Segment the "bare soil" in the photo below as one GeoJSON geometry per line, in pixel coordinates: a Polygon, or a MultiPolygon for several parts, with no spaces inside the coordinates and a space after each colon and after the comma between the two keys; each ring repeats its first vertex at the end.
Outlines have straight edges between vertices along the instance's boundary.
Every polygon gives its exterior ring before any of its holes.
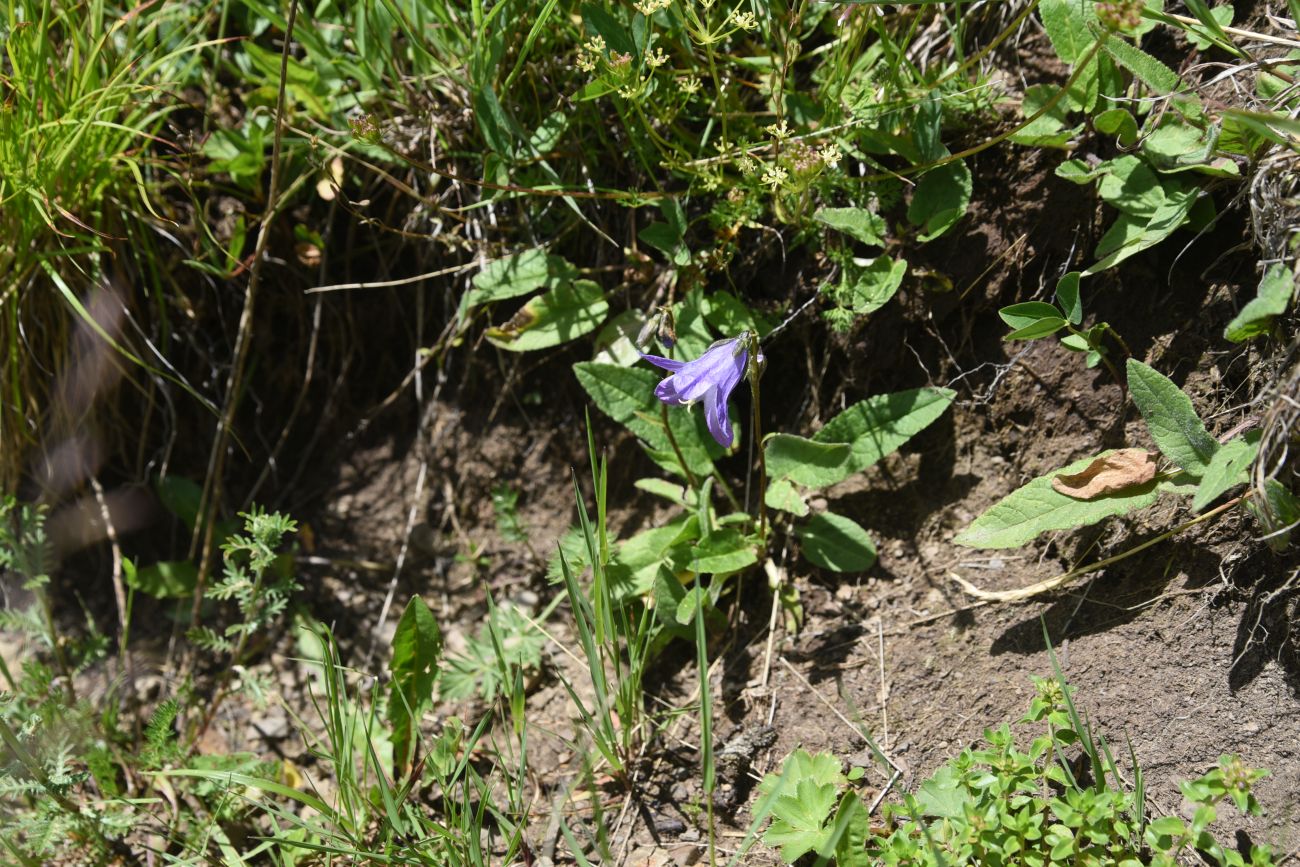
{"type": "MultiPolygon", "coordinates": [[[[1221,817],[1220,834],[1300,851],[1300,642],[1296,617],[1295,554],[1277,555],[1256,539],[1258,527],[1236,511],[1143,551],[1038,602],[974,605],[950,575],[993,590],[1023,586],[1136,546],[1190,517],[1186,500],[1166,497],[1145,512],[1008,551],[976,551],[953,545],[952,537],[991,504],[1031,478],[1106,447],[1149,444],[1141,421],[1106,368],[1091,370],[1052,340],[1006,345],[998,305],[1049,296],[1056,274],[1087,259],[1107,217],[1076,187],[1054,178],[1052,155],[998,149],[974,160],[975,201],[968,216],[944,241],[908,253],[915,272],[944,278],[909,280],[898,300],[849,336],[830,336],[810,316],[769,346],[767,429],[807,433],[849,401],[925,383],[953,387],[960,395],[954,409],[892,458],[827,493],[827,505],[867,526],[879,544],[879,563],[863,575],[821,573],[788,548],[779,563],[799,590],[808,618],[797,634],[778,629],[767,654],[770,597],[758,573],[746,579],[732,609],[733,628],[715,644],[714,697],[722,701],[718,747],[747,755],[719,798],[732,806],[724,848],[744,832],[752,783],[793,749],[828,750],[867,770],[866,789],[879,789],[888,777],[871,761],[862,726],[905,772],[892,794],[909,789],[991,727],[1020,717],[1033,694],[1031,676],[1050,676],[1044,627],[1082,707],[1112,744],[1132,743],[1156,810],[1179,811],[1177,781],[1205,772],[1226,752],[1273,773],[1258,789],[1263,818],[1221,817]]],[[[585,479],[584,400],[567,369],[578,355],[563,351],[515,378],[507,396],[469,387],[427,404],[419,429],[400,436],[373,430],[318,481],[308,519],[317,540],[309,604],[315,617],[334,625],[354,661],[380,674],[385,660],[368,656],[391,633],[395,612],[378,622],[387,595],[399,606],[417,592],[439,613],[454,648],[478,628],[485,611],[483,589],[535,610],[557,591],[544,581],[544,560],[573,519],[572,472],[585,479]],[[517,490],[529,544],[502,541],[489,497],[501,485],[517,490]]],[[[1115,326],[1133,352],[1182,384],[1217,436],[1260,413],[1277,345],[1229,350],[1219,335],[1258,280],[1249,252],[1230,252],[1245,237],[1245,215],[1230,207],[1206,235],[1184,233],[1086,286],[1086,309],[1115,326]]],[[[611,789],[597,793],[617,816],[620,851],[632,864],[690,863],[701,835],[695,727],[686,718],[653,743],[635,801],[611,789]]],[[[542,855],[555,851],[553,808],[579,771],[573,710],[555,678],[543,670],[535,680],[528,710],[540,733],[532,771],[539,787],[529,844],[542,855]]],[[[630,437],[596,418],[596,435],[612,459],[611,522],[624,537],[663,518],[630,483],[653,470],[630,437]]],[[[672,707],[690,702],[697,675],[685,648],[670,648],[652,673],[652,690],[672,707]]],[[[765,282],[801,286],[815,278],[817,262],[770,262],[765,282]]],[[[547,664],[578,673],[564,653],[551,649],[547,664]]],[[[562,610],[550,623],[558,640],[568,642],[562,610]]],[[[726,466],[743,484],[743,452],[726,466]]]]}

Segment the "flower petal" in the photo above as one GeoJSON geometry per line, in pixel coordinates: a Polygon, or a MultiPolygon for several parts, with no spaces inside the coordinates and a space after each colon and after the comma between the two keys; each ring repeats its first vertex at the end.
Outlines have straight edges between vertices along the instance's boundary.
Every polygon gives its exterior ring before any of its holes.
{"type": "Polygon", "coordinates": [[[697,359],[689,363],[675,375],[677,393],[683,400],[689,402],[701,399],[707,391],[731,381],[726,390],[733,388],[744,368],[744,363],[747,353],[743,350],[737,352],[736,340],[718,342],[697,359]]]}
{"type": "Polygon", "coordinates": [[[688,362],[674,360],[658,356],[641,353],[641,358],[663,369],[675,372],[680,370],[688,364],[688,362]]]}
{"type": "Polygon", "coordinates": [[[655,389],[655,395],[658,399],[666,404],[677,406],[685,405],[689,402],[682,399],[677,392],[675,380],[675,376],[670,375],[659,383],[655,389]]]}
{"type": "Polygon", "coordinates": [[[717,442],[728,449],[733,443],[733,433],[729,419],[727,396],[721,393],[721,389],[710,389],[704,397],[704,408],[708,430],[717,442]]]}

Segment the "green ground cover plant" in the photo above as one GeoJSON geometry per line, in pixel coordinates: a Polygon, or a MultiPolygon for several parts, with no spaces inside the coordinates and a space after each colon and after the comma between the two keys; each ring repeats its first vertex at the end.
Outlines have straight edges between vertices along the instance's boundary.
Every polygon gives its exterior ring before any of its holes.
{"type": "MultiPolygon", "coordinates": [[[[15,0],[0,19],[0,565],[0,631],[24,638],[20,667],[0,654],[0,851],[15,864],[627,864],[636,821],[653,828],[652,799],[684,801],[704,863],[875,864],[1283,864],[1268,846],[1225,844],[1228,823],[1259,816],[1268,773],[1232,755],[1177,787],[1189,810],[1160,815],[1132,747],[1122,768],[1056,664],[1025,713],[906,784],[872,725],[858,726],[872,765],[848,769],[833,752],[792,749],[782,763],[725,780],[723,741],[736,705],[770,696],[776,642],[798,636],[810,604],[879,570],[882,530],[863,502],[895,504],[894,476],[933,441],[964,439],[1001,379],[1048,336],[1120,387],[1119,421],[1135,409],[1150,442],[1061,459],[956,530],[956,545],[1003,552],[1176,501],[1188,517],[1038,584],[995,591],[955,578],[980,604],[1033,600],[1239,509],[1281,559],[1300,511],[1287,458],[1296,414],[1256,412],[1216,439],[1211,406],[1197,404],[1116,299],[1230,219],[1241,200],[1270,216],[1293,199],[1300,2],[1249,19],[1205,0],[1052,0],[839,3],[732,0],[394,0],[119,4],[15,0]],[[475,447],[501,439],[506,417],[530,432],[490,458],[509,465],[468,509],[412,505],[395,561],[343,560],[311,528],[330,513],[295,487],[336,473],[317,462],[321,438],[360,449],[398,406],[415,417],[416,495],[448,496],[475,447]],[[963,225],[999,219],[992,186],[1008,181],[991,163],[1043,160],[1081,215],[1074,249],[1052,250],[1035,286],[954,285],[947,263],[974,253],[963,225]],[[280,710],[295,754],[214,739],[222,715],[249,723],[280,710]],[[373,591],[357,574],[384,574],[383,605],[319,613],[326,580],[373,591]],[[585,470],[560,483],[528,477],[539,461],[585,439],[585,470]],[[546,538],[528,525],[526,507],[562,490],[567,531],[546,538]],[[730,683],[738,645],[764,661],[739,702],[730,683]],[[162,673],[149,690],[137,663],[161,646],[162,673]],[[986,365],[998,371],[982,397],[962,381],[986,365]],[[440,597],[420,580],[471,575],[440,597]],[[84,540],[53,519],[75,505],[84,540]],[[908,341],[921,332],[943,347],[925,357],[908,341]],[[448,429],[461,437],[447,461],[434,452],[448,429]],[[306,682],[296,699],[275,675],[292,671],[306,682]],[[562,407],[570,392],[595,413],[562,407]]],[[[1251,288],[1213,330],[1230,349],[1287,405],[1298,217],[1255,220],[1251,288]]],[[[1261,593],[1289,600],[1296,574],[1261,593]]]]}

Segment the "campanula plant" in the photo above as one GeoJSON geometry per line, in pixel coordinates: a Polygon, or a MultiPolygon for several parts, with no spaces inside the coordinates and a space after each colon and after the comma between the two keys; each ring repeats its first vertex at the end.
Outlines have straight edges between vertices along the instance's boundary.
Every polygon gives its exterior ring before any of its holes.
{"type": "MultiPolygon", "coordinates": [[[[732,445],[734,436],[729,417],[728,403],[731,393],[746,374],[749,365],[751,332],[742,332],[739,336],[715,342],[699,357],[690,361],[680,361],[643,353],[641,357],[671,374],[655,388],[655,396],[664,403],[673,406],[689,406],[702,399],[704,403],[706,421],[709,432],[721,446],[728,448],[732,445]]],[[[755,362],[761,369],[764,359],[760,351],[754,353],[755,362]]]]}

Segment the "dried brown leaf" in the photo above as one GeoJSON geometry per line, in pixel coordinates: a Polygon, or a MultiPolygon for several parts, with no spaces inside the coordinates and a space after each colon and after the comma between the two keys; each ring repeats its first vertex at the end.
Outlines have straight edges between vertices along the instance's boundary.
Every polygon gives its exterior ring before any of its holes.
{"type": "Polygon", "coordinates": [[[1080,473],[1056,475],[1051,481],[1052,488],[1057,492],[1075,499],[1090,500],[1146,484],[1154,478],[1156,470],[1156,455],[1140,448],[1128,448],[1099,457],[1080,473]]]}

